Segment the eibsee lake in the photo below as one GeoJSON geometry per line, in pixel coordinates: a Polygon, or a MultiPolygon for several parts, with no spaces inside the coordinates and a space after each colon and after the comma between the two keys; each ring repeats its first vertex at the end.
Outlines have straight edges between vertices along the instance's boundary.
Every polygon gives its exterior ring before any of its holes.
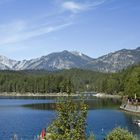
{"type": "MultiPolygon", "coordinates": [[[[55,117],[56,115],[54,109],[54,105],[55,99],[47,98],[38,99],[37,97],[33,99],[27,99],[23,98],[21,99],[15,98],[1,97],[0,100],[0,140],[11,140],[12,136],[17,133],[19,140],[34,140],[34,136],[36,136],[41,133],[42,128],[46,128],[55,117]]],[[[91,98],[84,100],[88,103],[89,107],[87,121],[87,134],[92,131],[94,134],[96,138],[96,140],[103,140],[107,133],[115,127],[120,126],[129,130],[133,132],[133,134],[137,135],[138,139],[140,140],[140,127],[132,122],[137,119],[140,119],[140,115],[131,113],[125,112],[119,109],[120,103],[121,102],[115,99],[100,99],[93,97],[89,97],[91,98]]]]}

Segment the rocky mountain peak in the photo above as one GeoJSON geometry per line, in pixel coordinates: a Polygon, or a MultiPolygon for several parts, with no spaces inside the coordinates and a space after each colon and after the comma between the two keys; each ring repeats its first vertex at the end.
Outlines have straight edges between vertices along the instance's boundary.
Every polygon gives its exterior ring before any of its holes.
{"type": "Polygon", "coordinates": [[[0,55],[0,65],[4,68],[5,66],[6,70],[8,67],[8,69],[12,69],[12,67],[18,62],[16,60],[12,60],[2,55],[0,55]]]}

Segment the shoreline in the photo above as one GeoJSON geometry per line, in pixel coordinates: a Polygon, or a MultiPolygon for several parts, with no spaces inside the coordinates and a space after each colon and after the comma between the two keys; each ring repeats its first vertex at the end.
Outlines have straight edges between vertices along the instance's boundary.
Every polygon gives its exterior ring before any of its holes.
{"type": "MultiPolygon", "coordinates": [[[[39,93],[0,93],[0,97],[56,97],[65,96],[69,96],[65,93],[43,93],[45,94],[39,93]]],[[[74,95],[70,95],[73,96],[79,96],[79,94],[72,94],[74,95]]]]}
{"type": "Polygon", "coordinates": [[[124,104],[120,106],[120,110],[121,109],[128,112],[140,114],[140,105],[135,106],[137,105],[124,104]]]}
{"type": "MultiPolygon", "coordinates": [[[[11,93],[3,92],[5,93],[0,93],[0,97],[62,97],[60,96],[64,97],[68,96],[68,94],[66,93],[42,93],[44,94],[40,93],[17,93],[13,92],[11,93]]],[[[76,93],[76,94],[69,95],[71,96],[75,97],[82,96],[82,94],[83,94],[84,97],[91,97],[89,96],[100,98],[121,98],[121,96],[119,95],[113,95],[101,93],[91,94],[93,93],[76,93]]]]}
{"type": "Polygon", "coordinates": [[[123,96],[118,95],[114,95],[102,93],[97,93],[95,96],[98,98],[121,98],[123,96]]]}

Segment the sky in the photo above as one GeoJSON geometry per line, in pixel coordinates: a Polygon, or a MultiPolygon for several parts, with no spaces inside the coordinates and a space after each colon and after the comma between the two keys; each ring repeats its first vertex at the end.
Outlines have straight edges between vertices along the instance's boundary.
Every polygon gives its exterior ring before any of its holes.
{"type": "Polygon", "coordinates": [[[0,54],[8,57],[9,58],[19,60],[35,58],[54,52],[59,52],[64,50],[81,52],[93,58],[96,58],[106,54],[112,52],[125,48],[128,49],[132,49],[137,48],[140,44],[140,0],[0,0],[0,54]]]}

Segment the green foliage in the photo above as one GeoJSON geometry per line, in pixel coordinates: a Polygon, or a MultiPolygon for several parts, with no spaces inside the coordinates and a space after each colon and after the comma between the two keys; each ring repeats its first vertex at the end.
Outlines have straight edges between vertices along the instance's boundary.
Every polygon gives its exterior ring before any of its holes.
{"type": "Polygon", "coordinates": [[[107,75],[102,73],[85,70],[73,69],[70,70],[65,70],[56,72],[36,71],[20,71],[16,72],[12,71],[1,71],[0,74],[0,92],[13,92],[26,93],[30,92],[35,94],[36,93],[50,93],[67,92],[66,85],[68,81],[66,80],[69,79],[71,80],[73,84],[72,91],[68,91],[70,92],[77,91],[91,91],[98,90],[98,81],[102,81],[100,80],[107,75]]]}
{"type": "Polygon", "coordinates": [[[123,70],[120,72],[112,74],[108,74],[102,81],[101,79],[102,85],[101,92],[103,92],[109,94],[120,94],[127,95],[131,97],[134,97],[136,93],[137,97],[140,97],[140,65],[136,65],[138,66],[133,66],[128,68],[125,70],[123,70]]]}
{"type": "Polygon", "coordinates": [[[121,71],[117,73],[103,73],[86,70],[75,69],[58,71],[54,72],[38,71],[20,71],[16,72],[12,71],[1,71],[0,74],[0,92],[13,92],[26,93],[30,92],[35,94],[38,93],[49,93],[68,92],[66,84],[67,85],[69,81],[66,79],[70,79],[73,84],[73,86],[69,92],[80,91],[91,91],[102,92],[108,94],[116,94],[127,95],[133,97],[134,97],[135,93],[139,98],[140,96],[140,65],[136,65],[138,66],[133,66],[121,71]]]}
{"type": "Polygon", "coordinates": [[[87,140],[95,140],[94,134],[92,133],[91,132],[87,140]]]}
{"type": "Polygon", "coordinates": [[[137,140],[135,136],[127,130],[120,128],[116,128],[108,134],[106,140],[137,140]]]}
{"type": "Polygon", "coordinates": [[[85,140],[86,138],[85,130],[86,128],[86,123],[87,109],[87,105],[82,102],[79,104],[73,101],[70,91],[72,90],[72,85],[70,81],[67,81],[65,86],[66,86],[68,96],[65,98],[64,98],[58,102],[56,110],[57,112],[57,117],[48,128],[47,132],[51,134],[49,138],[52,140],[85,140]]]}
{"type": "Polygon", "coordinates": [[[133,98],[135,94],[140,97],[140,67],[136,67],[128,74],[130,75],[127,75],[125,82],[126,83],[124,87],[124,91],[126,95],[133,96],[133,98]]]}

